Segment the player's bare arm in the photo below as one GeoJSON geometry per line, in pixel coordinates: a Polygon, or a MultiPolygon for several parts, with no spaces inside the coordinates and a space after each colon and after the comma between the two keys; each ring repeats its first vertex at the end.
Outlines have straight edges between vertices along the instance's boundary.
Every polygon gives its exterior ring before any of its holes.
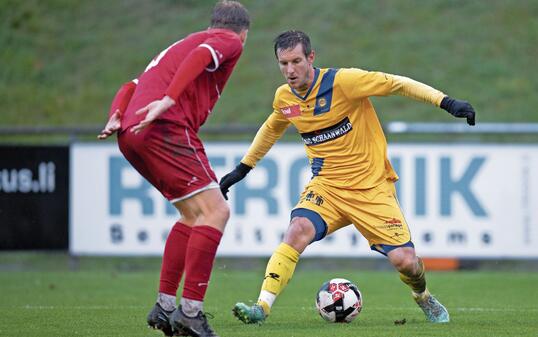
{"type": "Polygon", "coordinates": [[[121,113],[119,109],[115,109],[117,110],[112,114],[104,128],[97,137],[98,139],[103,140],[107,138],[116,132],[121,128],[121,113]]]}
{"type": "Polygon", "coordinates": [[[107,138],[118,131],[121,127],[121,118],[127,107],[137,86],[137,81],[136,79],[122,85],[117,92],[111,104],[109,112],[109,119],[106,124],[104,128],[97,137],[98,139],[103,140],[107,138]]]}
{"type": "Polygon", "coordinates": [[[147,126],[164,112],[174,105],[175,105],[175,101],[168,96],[164,96],[161,100],[154,101],[150,103],[146,106],[142,108],[135,112],[136,115],[146,114],[144,119],[140,123],[136,125],[131,128],[131,132],[137,134],[147,127],[147,126]]]}

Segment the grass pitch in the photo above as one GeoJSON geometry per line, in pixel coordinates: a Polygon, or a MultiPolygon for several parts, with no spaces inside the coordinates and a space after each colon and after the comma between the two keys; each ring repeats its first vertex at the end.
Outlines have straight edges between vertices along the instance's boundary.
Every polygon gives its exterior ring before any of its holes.
{"type": "MultiPolygon", "coordinates": [[[[488,336],[538,336],[538,273],[526,272],[429,272],[428,279],[430,288],[451,312],[451,323],[438,325],[426,322],[423,314],[411,299],[409,291],[399,280],[396,272],[351,270],[343,264],[343,268],[327,271],[299,267],[291,283],[278,300],[268,321],[262,325],[247,326],[232,318],[231,309],[236,301],[250,302],[256,300],[263,271],[263,263],[244,269],[228,267],[220,259],[216,264],[207,297],[206,310],[216,316],[210,322],[221,337],[285,337],[336,336],[340,337],[363,336],[448,336],[468,337],[488,336]],[[334,277],[348,278],[358,285],[364,297],[363,311],[352,324],[332,324],[324,322],[317,314],[314,303],[315,295],[322,282],[334,277]],[[394,324],[405,319],[405,324],[394,324]]],[[[30,265],[14,263],[10,254],[0,253],[0,336],[131,336],[162,336],[160,332],[146,328],[145,317],[155,300],[159,268],[159,259],[148,259],[133,266],[130,260],[99,258],[84,259],[73,268],[66,257],[50,256],[33,256],[30,265]]]]}

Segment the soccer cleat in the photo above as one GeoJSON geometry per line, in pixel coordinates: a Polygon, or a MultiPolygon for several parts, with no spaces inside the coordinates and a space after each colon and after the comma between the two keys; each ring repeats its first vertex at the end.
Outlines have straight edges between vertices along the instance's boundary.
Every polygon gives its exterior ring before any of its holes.
{"type": "Polygon", "coordinates": [[[165,336],[175,336],[171,326],[169,322],[169,317],[173,311],[167,311],[163,309],[159,303],[156,303],[152,309],[149,313],[147,317],[147,322],[150,328],[161,330],[165,336]]]}
{"type": "Polygon", "coordinates": [[[197,337],[219,337],[212,329],[209,325],[207,321],[206,315],[201,311],[194,317],[189,317],[184,314],[180,306],[174,311],[170,317],[170,323],[174,331],[182,331],[186,336],[197,337]]]}
{"type": "Polygon", "coordinates": [[[437,323],[446,323],[450,321],[449,314],[446,308],[432,295],[431,295],[427,289],[423,294],[418,294],[412,293],[415,301],[423,311],[430,322],[437,323]]]}
{"type": "Polygon", "coordinates": [[[255,304],[249,307],[245,304],[240,302],[236,304],[232,310],[234,316],[246,324],[260,324],[264,322],[266,317],[263,308],[259,304],[255,304]]]}

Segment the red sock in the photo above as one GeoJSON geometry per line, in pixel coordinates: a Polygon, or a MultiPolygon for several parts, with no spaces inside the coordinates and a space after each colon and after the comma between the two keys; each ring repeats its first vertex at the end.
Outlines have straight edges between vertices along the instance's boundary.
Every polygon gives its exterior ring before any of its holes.
{"type": "Polygon", "coordinates": [[[183,297],[191,300],[203,301],[208,284],[216,252],[222,236],[222,232],[212,227],[206,226],[195,226],[192,230],[191,236],[188,243],[185,267],[185,282],[183,292],[183,297]]]}
{"type": "Polygon", "coordinates": [[[192,228],[180,222],[176,222],[172,228],[167,238],[163,255],[160,279],[159,292],[174,296],[176,296],[177,291],[185,266],[185,259],[187,247],[192,228]]]}

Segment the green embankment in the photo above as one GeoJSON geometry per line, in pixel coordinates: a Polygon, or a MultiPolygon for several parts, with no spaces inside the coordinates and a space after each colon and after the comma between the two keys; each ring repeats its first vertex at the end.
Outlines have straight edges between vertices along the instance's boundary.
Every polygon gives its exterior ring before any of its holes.
{"type": "MultiPolygon", "coordinates": [[[[304,30],[310,34],[317,54],[317,66],[356,67],[405,75],[432,85],[455,97],[471,101],[479,114],[478,121],[499,122],[538,122],[538,68],[535,63],[538,56],[538,2],[530,0],[453,1],[439,0],[379,1],[323,0],[301,1],[261,1],[249,0],[244,2],[251,12],[253,22],[244,54],[208,124],[215,126],[227,124],[260,124],[270,112],[274,89],[283,82],[273,55],[272,40],[279,32],[292,28],[304,30]]],[[[128,1],[5,0],[0,3],[0,125],[98,125],[103,123],[110,101],[120,84],[136,76],[157,53],[189,32],[206,28],[214,1],[132,0],[128,1]]],[[[453,121],[452,117],[440,110],[400,97],[374,99],[382,121],[453,121]]]]}

